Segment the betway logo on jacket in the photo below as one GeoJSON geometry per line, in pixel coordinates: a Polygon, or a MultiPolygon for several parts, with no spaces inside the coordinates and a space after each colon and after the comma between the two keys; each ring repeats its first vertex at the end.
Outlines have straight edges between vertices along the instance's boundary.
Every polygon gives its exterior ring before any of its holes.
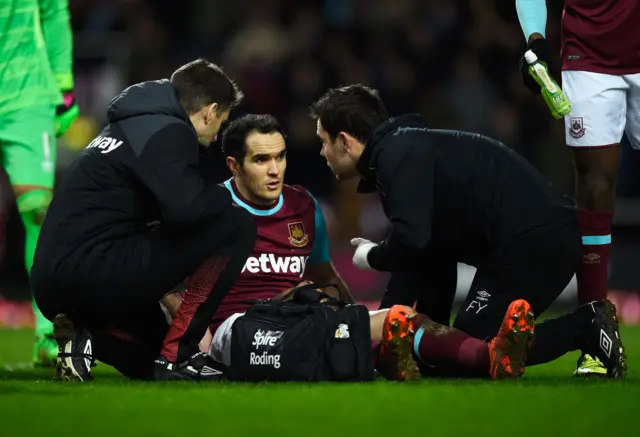
{"type": "Polygon", "coordinates": [[[123,141],[115,139],[110,137],[102,136],[97,136],[86,148],[97,148],[101,149],[101,153],[105,154],[110,152],[114,150],[123,144],[123,141]]]}
{"type": "Polygon", "coordinates": [[[300,274],[300,278],[303,275],[308,258],[308,256],[278,256],[274,254],[267,254],[263,253],[258,257],[254,256],[250,256],[245,263],[242,272],[247,271],[251,273],[295,273],[300,274]]]}

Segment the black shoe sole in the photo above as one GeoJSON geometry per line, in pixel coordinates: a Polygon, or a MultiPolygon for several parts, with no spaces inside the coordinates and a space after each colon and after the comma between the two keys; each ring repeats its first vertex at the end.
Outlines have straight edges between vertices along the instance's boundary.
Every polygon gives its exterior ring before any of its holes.
{"type": "Polygon", "coordinates": [[[166,371],[157,372],[159,371],[154,372],[154,380],[159,382],[170,381],[184,381],[197,382],[220,381],[223,377],[210,378],[206,378],[188,375],[180,372],[170,371],[166,370],[166,371]]]}
{"type": "Polygon", "coordinates": [[[186,381],[199,382],[200,380],[191,377],[187,375],[180,372],[177,372],[166,369],[161,369],[163,370],[158,370],[154,371],[154,380],[159,382],[178,381],[186,381]]]}
{"type": "Polygon", "coordinates": [[[625,349],[619,336],[619,324],[615,305],[607,299],[604,303],[604,316],[605,320],[608,325],[614,326],[615,330],[618,335],[617,339],[611,339],[615,342],[612,346],[612,352],[614,347],[623,349],[621,353],[617,353],[617,358],[615,359],[615,363],[611,368],[607,367],[607,377],[617,379],[623,379],[627,377],[627,365],[626,361],[627,359],[625,349]]]}
{"type": "Polygon", "coordinates": [[[71,353],[74,328],[73,324],[65,314],[58,314],[54,320],[54,337],[58,345],[59,355],[56,362],[56,371],[55,380],[68,382],[75,381],[85,382],[93,379],[89,376],[84,378],[80,376],[79,372],[74,367],[72,361],[71,353]],[[65,357],[59,356],[65,352],[65,357]],[[67,351],[67,344],[69,347],[67,351]]]}

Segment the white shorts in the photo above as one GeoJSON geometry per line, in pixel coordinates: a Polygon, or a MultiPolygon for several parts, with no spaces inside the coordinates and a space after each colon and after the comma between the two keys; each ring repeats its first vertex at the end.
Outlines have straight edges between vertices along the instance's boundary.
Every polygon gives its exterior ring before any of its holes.
{"type": "Polygon", "coordinates": [[[231,342],[232,328],[236,319],[245,314],[246,313],[236,313],[227,318],[217,329],[210,344],[209,353],[214,359],[228,367],[230,366],[231,342]]]}
{"type": "MultiPolygon", "coordinates": [[[[209,354],[217,361],[228,367],[230,366],[231,342],[233,323],[241,316],[245,313],[237,313],[232,315],[228,318],[219,326],[214,335],[209,350],[209,354]]],[[[369,312],[370,317],[379,313],[387,311],[386,309],[369,312]]]]}
{"type": "Polygon", "coordinates": [[[571,147],[599,147],[612,145],[620,143],[625,129],[633,148],[640,151],[640,74],[616,75],[603,74],[583,71],[562,71],[562,84],[563,90],[572,105],[572,111],[565,117],[566,139],[566,144],[571,147]]]}

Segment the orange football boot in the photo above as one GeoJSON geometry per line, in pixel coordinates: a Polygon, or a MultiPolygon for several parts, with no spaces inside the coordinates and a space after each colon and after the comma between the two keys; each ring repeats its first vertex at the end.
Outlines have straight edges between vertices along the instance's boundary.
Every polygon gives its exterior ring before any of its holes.
{"type": "Polygon", "coordinates": [[[383,338],[380,345],[377,366],[381,374],[387,379],[397,381],[404,381],[420,379],[420,373],[416,362],[413,356],[413,343],[415,331],[413,321],[417,313],[410,314],[405,306],[395,305],[389,309],[385,318],[383,329],[383,338]]]}
{"type": "Polygon", "coordinates": [[[534,315],[528,302],[522,299],[512,301],[508,308],[497,336],[489,343],[490,369],[492,379],[516,379],[524,374],[528,350],[534,341],[534,315]]]}

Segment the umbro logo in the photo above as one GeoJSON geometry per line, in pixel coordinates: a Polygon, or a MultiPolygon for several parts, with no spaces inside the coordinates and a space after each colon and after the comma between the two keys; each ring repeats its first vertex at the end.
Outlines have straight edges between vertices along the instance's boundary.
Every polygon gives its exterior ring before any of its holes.
{"type": "Polygon", "coordinates": [[[204,376],[208,376],[222,374],[222,372],[208,366],[203,366],[200,372],[200,374],[204,376]]]}
{"type": "Polygon", "coordinates": [[[613,343],[611,339],[603,329],[601,329],[600,332],[600,347],[605,353],[608,358],[612,357],[611,356],[612,349],[613,343]]]}
{"type": "Polygon", "coordinates": [[[601,262],[599,261],[601,257],[601,256],[596,253],[590,253],[583,255],[584,262],[590,264],[597,263],[601,262]]]}
{"type": "Polygon", "coordinates": [[[486,291],[482,290],[481,291],[477,291],[477,293],[476,300],[479,301],[483,302],[487,302],[491,296],[491,294],[486,291]]]}
{"type": "Polygon", "coordinates": [[[92,347],[91,340],[87,339],[86,343],[84,347],[83,353],[85,356],[84,361],[88,371],[90,372],[91,370],[91,358],[87,358],[92,356],[92,347]]]}

